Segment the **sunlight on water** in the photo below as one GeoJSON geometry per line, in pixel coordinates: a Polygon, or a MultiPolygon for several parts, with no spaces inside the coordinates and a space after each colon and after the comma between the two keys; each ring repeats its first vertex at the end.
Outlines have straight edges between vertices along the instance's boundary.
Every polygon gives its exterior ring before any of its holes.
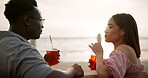
{"type": "MultiPolygon", "coordinates": [[[[89,44],[97,42],[96,41],[96,39],[94,38],[53,38],[53,42],[54,48],[56,48],[60,50],[60,62],[88,62],[89,59],[91,55],[92,50],[91,52],[91,50],[88,46],[89,44]]],[[[44,56],[44,53],[45,55],[47,49],[51,48],[50,45],[49,38],[42,38],[36,41],[36,48],[38,49],[42,56],[44,56]]],[[[102,46],[104,50],[104,58],[108,58],[110,53],[113,51],[113,45],[111,43],[107,43],[103,41],[105,40],[102,40],[102,46]]],[[[148,57],[146,55],[148,54],[147,47],[148,40],[141,40],[141,45],[142,51],[141,60],[144,61],[148,59],[148,57]]]]}
{"type": "MultiPolygon", "coordinates": [[[[90,58],[92,50],[91,52],[91,49],[87,46],[91,44],[91,43],[95,43],[96,42],[95,38],[54,38],[53,40],[54,48],[56,48],[60,50],[60,61],[63,62],[88,62],[89,58],[90,58]]],[[[37,48],[40,52],[43,57],[46,52],[48,46],[48,50],[50,47],[51,49],[49,39],[47,38],[42,38],[36,41],[36,46],[37,48]]],[[[113,49],[111,48],[113,48],[112,44],[106,43],[103,41],[102,40],[102,45],[104,49],[105,47],[104,52],[104,58],[108,58],[108,57],[110,53],[113,49]]]]}

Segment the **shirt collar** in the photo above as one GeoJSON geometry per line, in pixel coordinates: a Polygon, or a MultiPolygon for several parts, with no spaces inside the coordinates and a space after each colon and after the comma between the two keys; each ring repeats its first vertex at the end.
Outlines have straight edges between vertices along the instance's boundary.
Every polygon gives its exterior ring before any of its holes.
{"type": "Polygon", "coordinates": [[[20,35],[16,33],[9,31],[0,31],[0,36],[14,36],[25,42],[29,43],[27,39],[26,39],[20,35]]]}

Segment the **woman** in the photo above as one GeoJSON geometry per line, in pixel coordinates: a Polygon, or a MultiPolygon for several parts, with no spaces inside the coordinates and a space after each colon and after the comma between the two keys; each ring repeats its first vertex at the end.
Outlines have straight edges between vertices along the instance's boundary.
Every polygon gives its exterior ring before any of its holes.
{"type": "Polygon", "coordinates": [[[107,78],[111,77],[118,78],[123,78],[126,72],[127,73],[132,73],[143,72],[144,68],[144,66],[140,64],[140,62],[139,58],[141,53],[140,50],[139,39],[137,27],[136,21],[134,19],[130,14],[120,13],[122,14],[118,14],[114,15],[109,19],[107,28],[105,31],[105,41],[113,43],[114,47],[114,51],[112,51],[109,58],[107,59],[103,59],[103,51],[102,47],[100,43],[97,43],[89,45],[89,46],[93,51],[96,55],[97,59],[96,68],[96,70],[98,74],[99,78],[107,78]]]}

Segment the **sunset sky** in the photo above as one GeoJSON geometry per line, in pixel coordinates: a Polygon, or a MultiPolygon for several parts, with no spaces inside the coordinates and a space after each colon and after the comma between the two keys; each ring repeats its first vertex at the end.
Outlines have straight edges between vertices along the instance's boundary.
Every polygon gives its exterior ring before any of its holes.
{"type": "MultiPolygon", "coordinates": [[[[130,14],[136,19],[138,26],[140,36],[144,37],[142,36],[148,37],[147,32],[148,34],[148,0],[37,0],[39,9],[42,13],[43,18],[45,18],[46,19],[44,25],[43,34],[40,36],[45,37],[46,37],[50,34],[54,36],[55,37],[93,37],[97,35],[99,33],[104,34],[105,27],[107,26],[108,19],[113,15],[119,13],[128,13],[130,14]]],[[[8,21],[5,18],[3,13],[4,11],[4,4],[9,0],[0,0],[0,30],[8,30],[9,26],[9,25],[8,21]]]]}

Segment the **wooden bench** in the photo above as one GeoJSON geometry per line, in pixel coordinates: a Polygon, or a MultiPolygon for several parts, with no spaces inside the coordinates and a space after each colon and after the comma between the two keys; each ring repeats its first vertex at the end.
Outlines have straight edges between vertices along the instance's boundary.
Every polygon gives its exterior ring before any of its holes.
{"type": "MultiPolygon", "coordinates": [[[[125,77],[123,78],[148,78],[148,73],[144,72],[140,73],[130,73],[129,75],[129,73],[125,75],[125,77]]],[[[82,77],[76,77],[79,78],[100,78],[96,76],[98,75],[85,75],[82,77]]]]}

